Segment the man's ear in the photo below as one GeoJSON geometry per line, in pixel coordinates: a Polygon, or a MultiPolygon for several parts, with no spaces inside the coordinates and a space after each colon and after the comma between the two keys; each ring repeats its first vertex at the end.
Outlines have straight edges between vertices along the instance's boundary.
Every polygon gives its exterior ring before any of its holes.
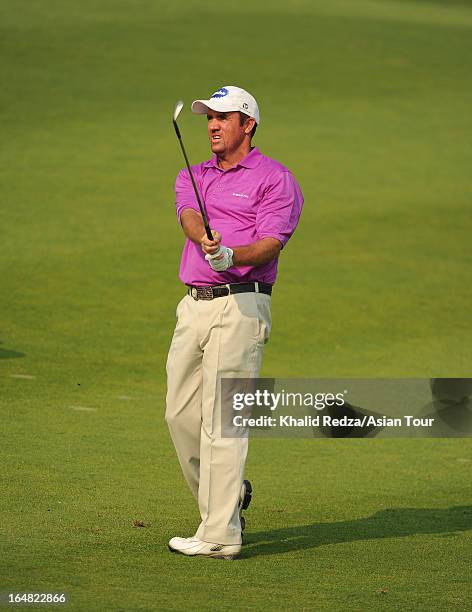
{"type": "Polygon", "coordinates": [[[245,135],[246,134],[250,134],[256,123],[255,119],[251,118],[248,118],[245,123],[244,126],[245,135]]]}

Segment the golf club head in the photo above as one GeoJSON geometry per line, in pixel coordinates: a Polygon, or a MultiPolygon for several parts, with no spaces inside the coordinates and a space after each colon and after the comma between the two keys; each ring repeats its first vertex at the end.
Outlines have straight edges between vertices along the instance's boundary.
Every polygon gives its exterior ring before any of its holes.
{"type": "Polygon", "coordinates": [[[180,100],[176,103],[173,115],[173,120],[175,123],[183,108],[184,104],[184,102],[180,100]]]}

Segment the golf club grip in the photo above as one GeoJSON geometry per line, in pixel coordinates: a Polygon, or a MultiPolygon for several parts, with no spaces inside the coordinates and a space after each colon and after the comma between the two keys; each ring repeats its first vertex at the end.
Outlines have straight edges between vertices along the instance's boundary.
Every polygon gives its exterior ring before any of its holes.
{"type": "Polygon", "coordinates": [[[176,124],[174,124],[176,127],[176,131],[179,137],[179,140],[184,157],[186,164],[191,180],[197,201],[202,218],[207,236],[209,240],[213,240],[213,236],[211,232],[206,214],[199,196],[198,191],[191,168],[189,161],[187,157],[183,143],[177,128],[176,124]]]}
{"type": "Polygon", "coordinates": [[[206,234],[209,240],[213,241],[214,239],[210,228],[207,221],[206,225],[204,222],[204,224],[206,232],[206,234]]]}
{"type": "Polygon", "coordinates": [[[192,183],[202,218],[206,233],[209,240],[213,240],[213,238],[209,225],[206,214],[200,199],[195,181],[189,164],[187,163],[188,170],[191,178],[192,183]]]}

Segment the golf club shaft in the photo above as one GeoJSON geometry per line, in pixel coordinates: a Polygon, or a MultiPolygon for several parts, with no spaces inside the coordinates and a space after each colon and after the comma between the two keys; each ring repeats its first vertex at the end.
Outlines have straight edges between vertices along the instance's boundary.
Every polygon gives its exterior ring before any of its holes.
{"type": "Polygon", "coordinates": [[[213,236],[209,226],[205,211],[202,204],[197,188],[191,168],[183,143],[179,129],[176,120],[173,121],[174,126],[182,151],[190,176],[195,194],[199,207],[206,233],[209,240],[213,240],[213,236]]]}

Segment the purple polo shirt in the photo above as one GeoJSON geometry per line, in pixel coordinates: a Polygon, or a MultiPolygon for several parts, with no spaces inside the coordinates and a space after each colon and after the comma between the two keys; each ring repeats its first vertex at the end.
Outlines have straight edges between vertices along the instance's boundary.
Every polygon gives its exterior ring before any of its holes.
{"type": "MultiPolygon", "coordinates": [[[[250,153],[235,166],[223,171],[217,164],[217,157],[192,167],[196,184],[203,200],[210,226],[222,234],[222,244],[229,247],[248,245],[262,238],[271,237],[278,239],[284,247],[296,228],[303,204],[303,196],[297,183],[290,171],[280,163],[261,154],[257,148],[253,148],[250,153]]],[[[191,285],[209,285],[256,281],[274,284],[277,272],[277,258],[261,266],[234,266],[223,272],[216,272],[211,269],[200,246],[187,239],[182,254],[179,277],[183,283],[191,285]]],[[[184,167],[176,178],[176,209],[179,220],[183,209],[190,208],[199,211],[188,170],[184,167]]]]}

